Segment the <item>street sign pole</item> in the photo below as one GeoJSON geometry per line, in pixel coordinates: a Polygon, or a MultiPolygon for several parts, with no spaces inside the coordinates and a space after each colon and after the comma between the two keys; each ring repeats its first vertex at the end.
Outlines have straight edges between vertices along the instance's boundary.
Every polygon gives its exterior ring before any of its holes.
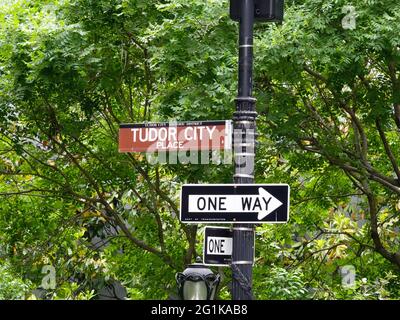
{"type": "MultiPolygon", "coordinates": [[[[234,182],[237,184],[245,184],[254,183],[254,173],[256,118],[255,103],[256,99],[252,97],[252,82],[253,48],[254,0],[241,0],[241,6],[239,28],[239,56],[238,79],[238,96],[236,100],[236,111],[233,118],[234,124],[234,137],[235,167],[234,182]]],[[[254,228],[252,224],[235,224],[233,228],[232,274],[233,278],[232,283],[232,300],[253,300],[252,287],[252,268],[254,257],[254,228]]]]}

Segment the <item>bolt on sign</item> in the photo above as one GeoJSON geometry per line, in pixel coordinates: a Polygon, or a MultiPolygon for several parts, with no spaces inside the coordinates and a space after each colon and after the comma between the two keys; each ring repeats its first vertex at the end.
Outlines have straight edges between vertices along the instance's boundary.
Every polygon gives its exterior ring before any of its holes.
{"type": "Polygon", "coordinates": [[[232,145],[232,124],[231,120],[225,120],[221,121],[178,122],[149,123],[131,124],[121,124],[119,131],[119,152],[144,152],[167,151],[207,150],[230,150],[232,145]]]}

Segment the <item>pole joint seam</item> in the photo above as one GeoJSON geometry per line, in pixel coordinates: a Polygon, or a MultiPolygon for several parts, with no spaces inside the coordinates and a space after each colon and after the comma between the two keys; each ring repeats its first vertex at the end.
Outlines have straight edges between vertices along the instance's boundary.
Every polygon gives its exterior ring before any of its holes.
{"type": "Polygon", "coordinates": [[[242,132],[242,130],[240,129],[235,129],[235,131],[241,131],[239,132],[234,132],[234,136],[252,135],[257,136],[260,134],[256,133],[254,129],[248,130],[248,132],[242,132]]]}
{"type": "Polygon", "coordinates": [[[253,231],[255,230],[251,228],[239,227],[233,227],[233,229],[231,230],[238,231],[253,231]]]}
{"type": "Polygon", "coordinates": [[[242,101],[252,102],[256,102],[257,100],[256,98],[249,96],[239,96],[241,97],[237,97],[236,96],[235,101],[241,102],[242,101]]]}
{"type": "Polygon", "coordinates": [[[235,153],[235,156],[246,156],[253,157],[256,155],[253,153],[235,153]]]}
{"type": "Polygon", "coordinates": [[[240,265],[253,265],[254,262],[253,261],[249,261],[242,260],[238,261],[232,261],[231,264],[240,265]]]}
{"type": "Polygon", "coordinates": [[[236,119],[235,124],[254,124],[254,121],[246,120],[237,120],[236,119]]]}
{"type": "Polygon", "coordinates": [[[250,147],[255,145],[255,143],[234,143],[233,146],[236,147],[234,146],[243,147],[250,147]]]}
{"type": "Polygon", "coordinates": [[[240,177],[245,178],[254,178],[254,175],[244,174],[237,173],[239,174],[235,174],[234,177],[235,178],[242,178],[240,177]]]}

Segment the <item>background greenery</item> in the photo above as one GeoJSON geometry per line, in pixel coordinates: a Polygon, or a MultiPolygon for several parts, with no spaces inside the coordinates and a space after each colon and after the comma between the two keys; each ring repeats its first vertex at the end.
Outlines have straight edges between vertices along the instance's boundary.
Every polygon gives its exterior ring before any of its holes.
{"type": "MultiPolygon", "coordinates": [[[[54,265],[58,284],[47,296],[54,299],[85,299],[96,297],[96,287],[116,278],[126,286],[129,299],[166,299],[176,297],[174,274],[202,253],[202,226],[181,225],[178,218],[179,192],[182,183],[231,183],[233,169],[231,165],[150,165],[142,154],[118,154],[118,124],[125,122],[230,119],[234,109],[237,75],[237,24],[229,19],[227,0],[1,0],[0,8],[0,299],[33,298],[31,291],[41,285],[43,265],[54,265]],[[93,250],[89,242],[94,235],[106,237],[109,245],[101,251],[93,250]],[[119,231],[107,238],[102,231],[106,226],[119,231]]],[[[352,1],[357,13],[355,30],[342,28],[346,0],[286,0],[284,24],[257,24],[255,28],[255,94],[257,98],[259,142],[256,161],[257,183],[288,183],[291,187],[290,222],[283,225],[265,225],[257,228],[254,292],[257,299],[400,299],[400,254],[399,231],[400,197],[400,5],[397,0],[352,1]],[[355,287],[346,289],[341,283],[340,267],[353,264],[357,274],[355,287]]],[[[230,299],[230,269],[218,268],[223,279],[219,299],[230,299]]]]}

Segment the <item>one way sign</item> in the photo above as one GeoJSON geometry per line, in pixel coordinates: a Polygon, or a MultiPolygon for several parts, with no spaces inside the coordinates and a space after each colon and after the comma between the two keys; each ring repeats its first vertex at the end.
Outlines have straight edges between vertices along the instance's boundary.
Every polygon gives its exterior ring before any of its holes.
{"type": "Polygon", "coordinates": [[[289,209],[290,187],[286,184],[243,184],[239,185],[231,184],[218,184],[212,185],[202,184],[200,185],[183,185],[181,192],[181,199],[180,218],[182,222],[189,223],[200,223],[204,222],[225,223],[283,223],[288,221],[289,213],[289,209]]]}
{"type": "Polygon", "coordinates": [[[232,260],[233,234],[232,230],[230,228],[214,227],[205,227],[204,230],[203,262],[204,265],[213,266],[229,266],[232,260]]]}

